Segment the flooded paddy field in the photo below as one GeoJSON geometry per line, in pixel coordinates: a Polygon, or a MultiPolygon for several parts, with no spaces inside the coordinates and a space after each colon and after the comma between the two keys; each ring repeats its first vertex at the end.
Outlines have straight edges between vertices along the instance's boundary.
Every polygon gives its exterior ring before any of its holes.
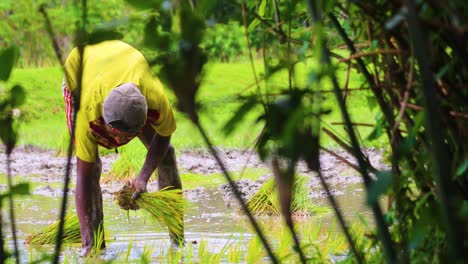
{"type": "MultiPolygon", "coordinates": [[[[53,252],[53,246],[45,246],[38,248],[23,245],[25,238],[32,233],[38,232],[58,219],[59,212],[62,199],[64,171],[66,159],[56,155],[55,151],[24,146],[15,149],[11,158],[11,169],[14,183],[29,182],[31,195],[15,197],[14,205],[18,237],[23,259],[27,262],[42,252],[53,252]]],[[[224,182],[215,187],[198,186],[184,189],[184,197],[190,201],[185,214],[185,237],[192,256],[187,262],[196,259],[201,250],[217,254],[226,250],[228,244],[236,248],[236,252],[246,252],[250,242],[256,237],[246,217],[241,214],[230,189],[224,182]]],[[[122,187],[122,182],[112,181],[101,184],[104,202],[104,219],[107,249],[98,257],[103,260],[132,260],[138,262],[142,255],[148,255],[149,260],[165,262],[171,251],[183,250],[171,247],[166,228],[157,223],[152,222],[146,215],[138,211],[125,211],[119,208],[111,194],[122,187]]],[[[369,210],[365,205],[364,193],[360,177],[357,173],[328,153],[321,156],[323,172],[348,221],[352,222],[361,217],[368,218],[369,210]]],[[[178,154],[178,163],[183,183],[185,173],[195,174],[202,178],[221,172],[213,158],[207,152],[201,151],[183,151],[178,154]]],[[[234,150],[219,150],[230,171],[239,171],[246,167],[268,171],[268,166],[260,161],[254,153],[234,150]]],[[[312,203],[328,206],[328,202],[316,176],[306,170],[301,164],[298,168],[298,173],[308,177],[309,196],[312,203]]],[[[317,226],[338,232],[334,215],[331,211],[325,214],[308,216],[300,218],[301,226],[317,226]]],[[[246,199],[252,195],[271,174],[267,173],[256,180],[238,180],[237,185],[246,199]]],[[[80,244],[65,245],[63,254],[71,263],[78,258],[80,244]]],[[[74,213],[74,188],[75,172],[72,168],[70,191],[68,197],[68,212],[74,213]]],[[[376,150],[367,150],[373,165],[379,168],[384,167],[381,153],[376,150]]],[[[0,189],[5,190],[6,157],[0,149],[0,173],[2,177],[0,189]]],[[[117,157],[116,153],[102,157],[104,175],[109,173],[112,163],[117,157]]],[[[263,217],[259,220],[266,226],[281,226],[282,219],[277,217],[263,217]]],[[[8,225],[4,225],[3,235],[11,242],[11,232],[8,225]]],[[[157,190],[156,181],[151,181],[148,186],[149,191],[157,190]]],[[[5,205],[2,214],[4,223],[9,221],[5,205]]],[[[221,262],[229,262],[227,256],[221,258],[221,262]]],[[[343,151],[338,154],[349,158],[343,151]]]]}

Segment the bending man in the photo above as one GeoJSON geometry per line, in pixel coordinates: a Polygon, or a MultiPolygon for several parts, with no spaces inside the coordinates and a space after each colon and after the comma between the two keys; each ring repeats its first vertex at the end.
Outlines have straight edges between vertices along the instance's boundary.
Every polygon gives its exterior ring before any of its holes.
{"type": "MultiPolygon", "coordinates": [[[[94,236],[99,229],[103,230],[103,221],[102,196],[99,182],[102,168],[98,152],[98,145],[110,149],[119,147],[138,137],[148,150],[144,163],[138,175],[132,182],[135,191],[134,196],[147,191],[147,182],[154,171],[158,168],[158,189],[170,186],[181,189],[182,187],[178,172],[174,150],[170,143],[171,135],[176,129],[173,111],[160,82],[153,74],[147,62],[141,53],[126,43],[119,41],[107,41],[85,47],[82,61],[81,104],[76,118],[75,143],[77,160],[76,199],[76,208],[79,219],[82,244],[81,256],[86,256],[94,246],[105,248],[105,243],[95,245],[97,240],[94,236]]],[[[73,94],[78,92],[80,55],[76,47],[69,55],[65,64],[66,77],[62,89],[66,106],[67,124],[71,132],[73,104],[73,94]]],[[[183,235],[170,234],[173,243],[183,243],[183,235]]]]}

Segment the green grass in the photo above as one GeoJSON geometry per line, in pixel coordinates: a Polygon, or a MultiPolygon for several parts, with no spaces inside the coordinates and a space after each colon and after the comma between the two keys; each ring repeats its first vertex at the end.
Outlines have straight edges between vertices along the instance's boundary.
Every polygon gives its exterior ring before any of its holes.
{"type": "Polygon", "coordinates": [[[61,94],[61,88],[62,76],[60,68],[56,67],[54,68],[22,69],[15,69],[12,73],[9,83],[10,85],[19,84],[25,88],[26,92],[26,100],[24,105],[20,107],[21,112],[20,121],[20,144],[28,144],[57,149],[62,145],[62,138],[66,136],[67,128],[66,128],[63,98],[61,94]]]}

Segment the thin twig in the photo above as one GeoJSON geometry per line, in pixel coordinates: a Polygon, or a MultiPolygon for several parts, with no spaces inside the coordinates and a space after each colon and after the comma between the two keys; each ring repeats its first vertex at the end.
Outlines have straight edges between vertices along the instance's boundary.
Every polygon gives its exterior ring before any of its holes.
{"type": "Polygon", "coordinates": [[[242,15],[244,27],[244,31],[248,49],[249,53],[249,59],[251,66],[254,78],[255,78],[255,85],[257,89],[257,93],[259,94],[260,98],[261,101],[264,106],[264,102],[265,103],[262,97],[260,85],[259,84],[260,82],[256,73],[256,70],[253,58],[252,49],[250,42],[250,38],[248,34],[247,20],[246,15],[246,5],[245,1],[241,4],[242,10],[242,15]]]}
{"type": "Polygon", "coordinates": [[[300,243],[298,236],[294,228],[294,222],[292,218],[291,209],[291,201],[294,191],[293,187],[295,183],[295,177],[294,165],[292,165],[292,161],[289,161],[288,169],[287,172],[283,172],[280,167],[278,159],[275,155],[271,162],[272,171],[276,180],[277,190],[278,190],[282,215],[289,230],[292,236],[295,245],[295,249],[299,255],[301,263],[306,264],[306,258],[302,249],[300,243]],[[284,174],[287,173],[287,175],[284,174]]]}
{"type": "MultiPolygon", "coordinates": [[[[454,111],[449,111],[449,114],[454,117],[465,119],[468,119],[468,115],[467,113],[463,113],[454,111]]],[[[424,107],[416,105],[411,103],[407,103],[407,107],[413,109],[413,110],[422,111],[425,109],[424,107]]]]}
{"type": "Polygon", "coordinates": [[[351,168],[358,172],[359,172],[359,167],[349,161],[345,158],[330,150],[324,147],[321,147],[319,148],[326,152],[335,157],[340,161],[344,163],[351,168]]]}
{"type": "MultiPolygon", "coordinates": [[[[13,240],[14,248],[15,261],[16,263],[20,263],[19,258],[19,253],[17,239],[16,228],[14,212],[14,208],[13,197],[12,189],[11,168],[11,151],[7,151],[6,155],[7,161],[6,160],[7,170],[7,176],[9,191],[8,195],[9,205],[9,210],[13,240]]],[[[3,247],[1,250],[3,251],[3,247]]]]}
{"type": "MultiPolygon", "coordinates": [[[[396,132],[405,112],[407,107],[409,96],[409,90],[411,89],[412,85],[411,85],[413,78],[413,73],[414,65],[413,67],[413,62],[412,60],[410,61],[408,79],[406,89],[404,93],[403,99],[401,102],[401,104],[399,112],[395,121],[395,123],[392,129],[392,135],[395,134],[395,130],[396,132]]],[[[393,142],[394,138],[392,137],[391,141],[393,142]]]]}
{"type": "Polygon", "coordinates": [[[347,152],[351,154],[353,153],[353,149],[352,148],[349,144],[345,142],[333,133],[333,132],[326,128],[322,128],[323,132],[324,132],[332,139],[342,148],[347,152]]]}
{"type": "MultiPolygon", "coordinates": [[[[5,249],[5,241],[3,235],[3,231],[1,227],[0,229],[0,263],[4,263],[6,261],[7,255],[5,249]]],[[[3,223],[2,214],[0,213],[0,226],[3,226],[3,223]]],[[[2,203],[0,203],[0,212],[2,211],[2,203]]]]}
{"type": "MultiPolygon", "coordinates": [[[[279,30],[278,29],[278,25],[273,25],[271,24],[266,20],[258,14],[256,12],[246,9],[246,10],[263,24],[267,27],[268,31],[279,38],[282,42],[287,41],[292,43],[301,45],[304,44],[304,41],[298,39],[294,39],[290,38],[283,32],[279,30]]],[[[245,5],[245,1],[244,0],[241,5],[245,5]]]]}
{"type": "Polygon", "coordinates": [[[343,88],[343,92],[344,100],[346,101],[347,96],[349,91],[349,86],[348,88],[350,78],[350,74],[352,66],[352,64],[350,63],[347,64],[346,77],[343,88]]]}
{"type": "Polygon", "coordinates": [[[63,58],[62,53],[57,42],[55,38],[55,36],[50,19],[49,18],[45,6],[46,8],[46,4],[42,4],[39,8],[40,13],[42,14],[45,20],[46,28],[46,32],[47,30],[50,39],[51,39],[56,57],[61,65],[64,65],[62,58],[63,58]]]}
{"type": "Polygon", "coordinates": [[[356,53],[346,58],[340,59],[339,62],[347,62],[360,58],[373,56],[382,55],[392,55],[404,54],[405,52],[401,50],[393,49],[391,50],[380,50],[362,53],[356,53]]]}

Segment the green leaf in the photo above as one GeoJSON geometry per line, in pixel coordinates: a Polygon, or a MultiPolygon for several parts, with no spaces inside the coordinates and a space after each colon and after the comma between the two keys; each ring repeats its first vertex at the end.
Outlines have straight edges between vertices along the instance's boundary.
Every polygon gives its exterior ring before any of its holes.
{"type": "Polygon", "coordinates": [[[463,219],[468,219],[468,201],[464,201],[460,210],[460,214],[463,219]]]}
{"type": "Polygon", "coordinates": [[[456,172],[456,176],[461,176],[465,174],[468,168],[468,159],[465,158],[462,164],[458,167],[456,172]]]}
{"type": "Polygon", "coordinates": [[[234,115],[226,124],[223,130],[224,134],[226,135],[230,135],[234,130],[237,124],[242,121],[246,114],[257,104],[257,99],[253,96],[247,99],[239,108],[234,115]]]}
{"type": "Polygon", "coordinates": [[[420,246],[421,244],[425,239],[429,231],[428,229],[428,225],[424,223],[418,222],[410,231],[409,237],[410,239],[409,244],[408,246],[410,251],[411,251],[420,246]]]}
{"type": "Polygon", "coordinates": [[[19,54],[19,50],[17,46],[12,46],[0,52],[0,80],[4,81],[8,80],[12,70],[18,58],[19,54]]]}
{"type": "Polygon", "coordinates": [[[145,24],[144,31],[143,42],[146,47],[151,48],[157,48],[156,44],[158,40],[157,35],[158,34],[157,29],[158,24],[156,19],[155,16],[151,16],[147,23],[145,24]]]}
{"type": "Polygon", "coordinates": [[[371,141],[379,138],[383,135],[383,131],[382,126],[378,125],[376,125],[376,126],[372,131],[367,137],[367,140],[371,141]]]}
{"type": "Polygon", "coordinates": [[[263,17],[265,14],[265,12],[267,0],[262,0],[262,1],[259,6],[258,13],[259,15],[263,17]]]}
{"type": "Polygon", "coordinates": [[[13,129],[12,119],[10,118],[6,118],[8,119],[0,119],[0,124],[2,129],[0,129],[0,140],[2,141],[6,148],[6,153],[11,153],[11,152],[16,144],[17,139],[17,135],[15,131],[13,129]]]}
{"type": "Polygon", "coordinates": [[[4,118],[3,119],[1,115],[0,118],[0,127],[3,129],[0,129],[0,139],[3,143],[4,142],[8,130],[11,126],[8,125],[11,123],[10,120],[4,118]]]}
{"type": "Polygon", "coordinates": [[[17,107],[25,103],[26,94],[25,91],[23,87],[19,85],[15,85],[11,90],[11,106],[12,108],[17,107]]]}
{"type": "Polygon", "coordinates": [[[446,74],[449,69],[449,66],[451,65],[445,65],[438,71],[440,72],[437,72],[435,76],[435,80],[439,80],[446,74]]]}
{"type": "MultiPolygon", "coordinates": [[[[262,0],[259,6],[258,11],[258,15],[263,18],[265,14],[266,4],[267,1],[266,0],[262,0]]],[[[248,32],[249,31],[253,30],[256,26],[260,24],[261,21],[259,19],[255,18],[250,24],[248,28],[248,32]]]]}
{"type": "Polygon", "coordinates": [[[256,18],[250,23],[250,24],[248,28],[248,30],[249,32],[253,30],[256,26],[260,24],[260,20],[256,18]]]}
{"type": "Polygon", "coordinates": [[[212,14],[215,7],[217,3],[217,0],[204,0],[200,1],[197,1],[195,8],[196,12],[206,17],[208,17],[212,14]]]}
{"type": "Polygon", "coordinates": [[[89,44],[95,44],[108,40],[122,39],[123,37],[124,36],[120,33],[115,31],[109,30],[99,30],[92,32],[89,36],[89,44]]]}
{"type": "Polygon", "coordinates": [[[205,32],[205,23],[204,18],[201,17],[200,14],[195,13],[193,9],[187,4],[182,4],[180,11],[180,28],[182,40],[181,42],[187,44],[192,47],[198,46],[201,42],[202,39],[205,32]]]}
{"type": "Polygon", "coordinates": [[[159,7],[159,1],[151,0],[125,0],[125,2],[126,2],[132,6],[139,9],[148,9],[155,8],[159,7]]]}
{"type": "Polygon", "coordinates": [[[378,201],[379,197],[387,191],[391,185],[393,179],[391,173],[388,171],[379,171],[376,176],[377,176],[377,180],[371,182],[368,190],[367,197],[367,201],[368,205],[370,205],[374,204],[378,201]]]}
{"type": "Polygon", "coordinates": [[[12,186],[11,189],[11,194],[14,195],[29,195],[30,193],[30,187],[29,183],[19,183],[17,184],[12,186]]]}
{"type": "Polygon", "coordinates": [[[368,106],[371,110],[373,109],[377,106],[377,102],[375,97],[373,96],[367,96],[367,102],[368,106]]]}
{"type": "Polygon", "coordinates": [[[365,139],[370,141],[379,139],[384,133],[385,131],[385,122],[386,122],[384,118],[381,114],[377,114],[374,118],[376,121],[375,127],[367,137],[367,138],[365,139]]]}
{"type": "Polygon", "coordinates": [[[419,214],[420,211],[424,209],[425,206],[427,206],[427,202],[428,198],[433,194],[429,193],[426,193],[416,201],[416,205],[414,210],[416,214],[419,214]]]}
{"type": "Polygon", "coordinates": [[[6,192],[0,194],[0,202],[11,194],[12,195],[29,195],[30,193],[30,187],[29,183],[20,183],[15,185],[14,185],[6,192]]]}

